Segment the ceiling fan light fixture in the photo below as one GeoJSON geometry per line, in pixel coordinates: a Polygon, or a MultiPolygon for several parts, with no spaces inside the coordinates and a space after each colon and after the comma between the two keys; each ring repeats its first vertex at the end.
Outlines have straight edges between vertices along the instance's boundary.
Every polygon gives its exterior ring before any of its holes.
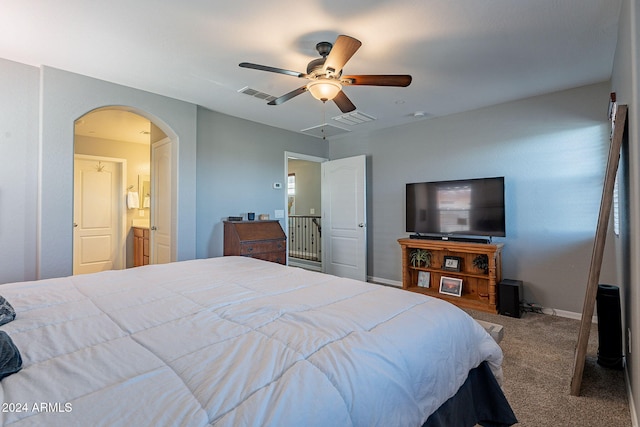
{"type": "Polygon", "coordinates": [[[337,81],[333,80],[322,79],[312,81],[307,84],[307,90],[311,93],[313,97],[321,101],[325,102],[333,99],[339,94],[342,89],[342,85],[337,81]]]}

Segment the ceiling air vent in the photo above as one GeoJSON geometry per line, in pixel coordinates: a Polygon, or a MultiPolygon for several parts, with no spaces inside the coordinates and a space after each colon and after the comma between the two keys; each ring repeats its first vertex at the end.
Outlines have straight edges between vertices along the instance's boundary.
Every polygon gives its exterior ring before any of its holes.
{"type": "Polygon", "coordinates": [[[259,99],[268,101],[269,102],[276,99],[276,97],[260,91],[251,88],[247,86],[237,91],[240,93],[248,95],[259,99]]]}
{"type": "Polygon", "coordinates": [[[350,132],[349,130],[328,124],[323,124],[301,130],[304,133],[313,136],[321,138],[327,138],[345,133],[350,132]]]}
{"type": "Polygon", "coordinates": [[[377,119],[367,114],[357,111],[353,111],[355,112],[348,113],[338,116],[331,118],[334,120],[342,124],[351,125],[355,125],[376,120],[377,119]]]}

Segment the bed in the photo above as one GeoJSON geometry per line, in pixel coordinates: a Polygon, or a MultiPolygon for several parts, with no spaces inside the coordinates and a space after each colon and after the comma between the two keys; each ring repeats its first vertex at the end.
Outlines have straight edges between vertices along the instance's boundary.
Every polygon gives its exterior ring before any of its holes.
{"type": "Polygon", "coordinates": [[[22,369],[0,381],[2,425],[93,426],[385,426],[441,426],[462,425],[457,416],[488,426],[506,426],[517,422],[500,389],[502,351],[488,333],[467,314],[444,301],[393,288],[360,282],[244,257],[220,257],[0,286],[0,294],[15,308],[16,319],[0,327],[15,345],[22,359],[22,369]]]}

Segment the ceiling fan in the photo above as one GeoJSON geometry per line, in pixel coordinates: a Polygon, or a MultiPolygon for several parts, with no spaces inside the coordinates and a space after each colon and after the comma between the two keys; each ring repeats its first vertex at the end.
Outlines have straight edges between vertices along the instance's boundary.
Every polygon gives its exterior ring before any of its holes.
{"type": "Polygon", "coordinates": [[[279,105],[305,92],[309,91],[315,98],[324,102],[333,100],[341,111],[345,113],[353,111],[356,107],[342,90],[342,86],[386,86],[407,87],[411,82],[413,78],[409,75],[342,75],[342,70],[347,61],[351,58],[360,47],[362,43],[351,36],[339,35],[334,44],[324,41],[317,44],[316,48],[321,57],[313,60],[307,65],[307,72],[305,73],[251,63],[243,62],[238,65],[241,67],[283,74],[310,80],[307,84],[269,102],[268,105],[279,105]]]}

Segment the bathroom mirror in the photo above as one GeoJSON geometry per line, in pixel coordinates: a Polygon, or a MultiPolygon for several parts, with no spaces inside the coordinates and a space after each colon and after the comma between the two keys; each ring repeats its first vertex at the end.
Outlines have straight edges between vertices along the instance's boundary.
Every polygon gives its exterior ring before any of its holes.
{"type": "Polygon", "coordinates": [[[139,181],[138,185],[140,201],[140,208],[150,208],[150,197],[151,193],[150,182],[150,175],[139,175],[138,179],[139,181]]]}

